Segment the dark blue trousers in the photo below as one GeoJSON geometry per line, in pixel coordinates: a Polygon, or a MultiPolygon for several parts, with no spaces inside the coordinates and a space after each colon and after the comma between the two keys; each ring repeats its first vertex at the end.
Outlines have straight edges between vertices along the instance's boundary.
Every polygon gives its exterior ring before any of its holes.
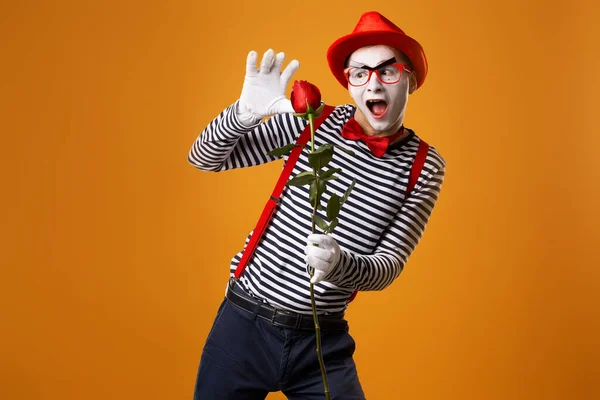
{"type": "MultiPolygon", "coordinates": [[[[219,308],[202,353],[195,386],[194,400],[265,399],[268,393],[281,391],[291,400],[309,399],[324,399],[324,389],[316,351],[315,332],[279,327],[262,318],[258,317],[225,299],[219,308]]],[[[347,330],[321,331],[321,340],[331,399],[358,400],[365,399],[357,374],[356,367],[352,357],[355,350],[355,342],[347,330]]]]}

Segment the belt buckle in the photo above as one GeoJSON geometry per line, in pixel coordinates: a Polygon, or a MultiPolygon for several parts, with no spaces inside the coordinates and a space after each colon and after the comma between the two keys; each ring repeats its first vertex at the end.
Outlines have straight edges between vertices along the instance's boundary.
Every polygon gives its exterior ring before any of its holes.
{"type": "Polygon", "coordinates": [[[275,326],[287,328],[292,328],[297,330],[300,329],[302,322],[302,315],[300,314],[283,312],[280,311],[279,314],[282,315],[294,316],[295,320],[293,325],[282,323],[275,321],[275,320],[277,316],[278,309],[276,308],[275,307],[272,315],[270,319],[271,323],[275,326]]]}
{"type": "Polygon", "coordinates": [[[280,315],[286,315],[286,312],[284,311],[279,310],[276,308],[275,307],[272,315],[270,319],[271,322],[274,326],[286,328],[291,328],[291,326],[287,324],[276,321],[275,320],[277,316],[278,310],[280,315]]]}
{"type": "MultiPolygon", "coordinates": [[[[275,319],[277,315],[278,309],[276,308],[274,308],[274,310],[270,320],[273,326],[287,328],[288,326],[282,323],[275,321],[275,319]]],[[[279,313],[282,315],[283,315],[281,312],[279,313]]]]}
{"type": "Polygon", "coordinates": [[[294,329],[298,330],[300,329],[302,324],[303,316],[302,314],[297,314],[296,316],[296,320],[294,329]]]}

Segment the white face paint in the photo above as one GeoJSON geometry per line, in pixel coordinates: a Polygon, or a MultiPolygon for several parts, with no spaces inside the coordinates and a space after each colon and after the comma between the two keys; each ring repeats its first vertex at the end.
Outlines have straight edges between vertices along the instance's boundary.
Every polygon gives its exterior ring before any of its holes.
{"type": "MultiPolygon", "coordinates": [[[[403,71],[400,81],[393,84],[385,84],[380,81],[374,71],[366,84],[362,86],[353,86],[348,83],[348,90],[357,107],[364,115],[370,126],[376,131],[398,130],[402,124],[409,94],[409,85],[410,79],[408,71],[403,71]],[[366,103],[370,100],[381,100],[385,102],[375,114],[366,103]]],[[[398,63],[403,63],[404,57],[397,49],[384,45],[376,45],[361,48],[353,52],[349,58],[348,66],[360,67],[365,65],[369,67],[374,67],[394,57],[398,63]]]]}

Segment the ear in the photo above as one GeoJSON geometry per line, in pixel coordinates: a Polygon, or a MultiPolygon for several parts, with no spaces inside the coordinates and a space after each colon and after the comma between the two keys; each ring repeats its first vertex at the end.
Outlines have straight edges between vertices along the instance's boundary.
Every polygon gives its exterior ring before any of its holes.
{"type": "Polygon", "coordinates": [[[416,71],[412,71],[410,74],[409,81],[409,94],[412,94],[417,88],[418,84],[417,82],[416,71]]]}

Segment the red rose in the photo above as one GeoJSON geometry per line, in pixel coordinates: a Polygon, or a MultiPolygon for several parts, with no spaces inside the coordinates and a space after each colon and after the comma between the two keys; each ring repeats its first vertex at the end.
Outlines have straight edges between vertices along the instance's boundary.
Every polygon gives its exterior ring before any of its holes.
{"type": "Polygon", "coordinates": [[[306,81],[295,81],[292,88],[292,92],[290,98],[293,107],[296,113],[303,114],[308,111],[307,102],[314,112],[321,106],[321,94],[318,88],[312,84],[306,81]]]}

